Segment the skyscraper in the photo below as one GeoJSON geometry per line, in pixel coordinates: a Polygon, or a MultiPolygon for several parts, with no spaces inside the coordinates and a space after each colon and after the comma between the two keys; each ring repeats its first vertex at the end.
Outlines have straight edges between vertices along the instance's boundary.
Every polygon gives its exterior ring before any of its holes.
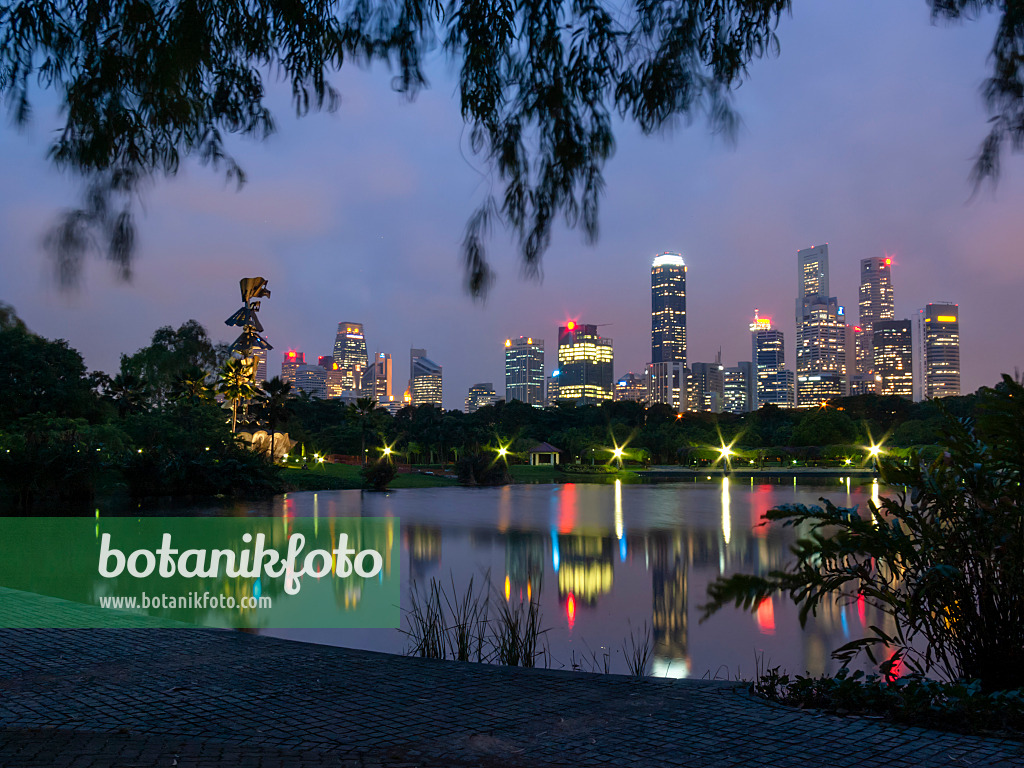
{"type": "Polygon", "coordinates": [[[427,404],[442,407],[442,396],[443,392],[442,379],[442,367],[426,357],[426,350],[420,349],[410,350],[421,354],[411,356],[411,380],[410,384],[411,404],[415,406],[427,404]]]}
{"type": "Polygon", "coordinates": [[[465,402],[465,413],[470,414],[474,413],[480,408],[489,405],[493,405],[498,399],[492,382],[474,384],[469,390],[465,402]]]}
{"type": "Polygon", "coordinates": [[[543,391],[544,387],[544,340],[521,336],[517,338],[506,339],[504,346],[505,350],[505,365],[506,401],[518,400],[539,407],[544,405],[543,391]]]}
{"type": "Polygon", "coordinates": [[[860,263],[859,312],[859,330],[856,335],[856,374],[871,374],[873,370],[873,351],[872,334],[874,324],[879,321],[895,319],[894,296],[891,278],[892,259],[888,257],[863,258],[860,263]]]}
{"type": "Polygon", "coordinates": [[[579,404],[595,404],[613,398],[613,344],[611,339],[601,337],[597,332],[597,326],[579,324],[569,321],[558,329],[559,346],[558,351],[559,370],[558,399],[569,400],[579,404]]]}
{"type": "Polygon", "coordinates": [[[378,352],[368,366],[362,378],[362,390],[363,396],[372,398],[382,405],[393,401],[393,371],[392,358],[389,353],[378,352]]]}
{"type": "Polygon", "coordinates": [[[724,372],[724,367],[720,362],[720,352],[715,363],[706,363],[696,362],[691,365],[691,374],[692,386],[690,407],[695,410],[720,413],[724,406],[725,389],[724,372]]]}
{"type": "Polygon", "coordinates": [[[281,380],[295,384],[296,379],[295,374],[298,367],[305,365],[305,356],[303,352],[299,352],[294,350],[290,350],[283,355],[281,380]]]}
{"type": "Polygon", "coordinates": [[[661,253],[653,260],[651,271],[652,299],[652,363],[681,361],[686,362],[686,267],[682,256],[677,253],[661,253]]]}
{"type": "Polygon", "coordinates": [[[923,392],[926,399],[960,395],[960,356],[959,311],[957,304],[945,303],[927,304],[923,312],[922,342],[923,360],[923,392]]]}
{"type": "Polygon", "coordinates": [[[361,378],[368,365],[367,349],[362,324],[351,322],[339,322],[335,341],[333,359],[338,371],[342,371],[345,390],[355,391],[361,389],[361,378]]]}
{"type": "Polygon", "coordinates": [[[828,244],[798,251],[798,296],[796,302],[796,404],[800,406],[815,406],[846,394],[847,358],[847,329],[844,309],[835,297],[828,296],[829,278],[828,244]]]}
{"type": "Polygon", "coordinates": [[[742,361],[735,366],[726,367],[723,372],[723,381],[724,393],[723,410],[732,413],[744,413],[753,410],[753,403],[755,399],[755,382],[756,378],[753,374],[752,362],[742,361]]]}
{"type": "Polygon", "coordinates": [[[910,320],[876,320],[873,325],[872,340],[873,348],[872,355],[874,375],[877,379],[875,393],[882,395],[897,395],[911,400],[913,396],[912,346],[912,325],[910,320]]]}
{"type": "Polygon", "coordinates": [[[803,303],[806,298],[812,296],[829,296],[829,274],[828,243],[804,249],[797,251],[798,263],[798,290],[796,304],[796,322],[798,327],[806,313],[803,303]]]}
{"type": "Polygon", "coordinates": [[[655,256],[651,268],[652,304],[652,350],[648,378],[650,402],[667,404],[678,410],[686,410],[687,359],[686,336],[686,276],[687,268],[681,255],[677,253],[666,252],[655,256]]]}
{"type": "Polygon", "coordinates": [[[771,318],[760,318],[756,309],[754,321],[750,326],[752,337],[752,360],[756,381],[754,402],[752,407],[755,411],[762,404],[768,403],[788,407],[794,405],[794,376],[792,371],[785,369],[784,335],[782,331],[771,328],[771,318]]]}
{"type": "Polygon", "coordinates": [[[615,381],[613,400],[617,401],[647,402],[649,393],[646,380],[644,376],[629,372],[615,381]]]}
{"type": "Polygon", "coordinates": [[[253,355],[256,361],[255,366],[255,378],[258,386],[267,380],[267,371],[268,351],[265,349],[253,349],[253,355]]]}

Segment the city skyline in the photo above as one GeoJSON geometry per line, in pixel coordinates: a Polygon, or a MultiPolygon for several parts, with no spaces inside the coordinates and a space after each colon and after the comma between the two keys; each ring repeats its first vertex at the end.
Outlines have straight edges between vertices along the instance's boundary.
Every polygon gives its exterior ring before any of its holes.
{"type": "Polygon", "coordinates": [[[451,97],[453,81],[441,70],[427,72],[435,86],[409,106],[387,92],[387,74],[353,72],[336,79],[344,99],[338,114],[291,119],[286,88],[267,84],[277,96],[280,133],[264,144],[236,141],[231,147],[248,172],[250,182],[237,194],[209,170],[186,166],[178,178],[148,190],[139,222],[139,253],[133,285],[118,284],[99,260],[87,262],[84,287],[78,294],[60,296],[49,277],[37,244],[57,211],[77,201],[78,189],[46,164],[43,152],[48,105],[39,103],[34,128],[0,133],[0,157],[7,181],[0,193],[0,236],[7,256],[0,263],[0,300],[12,304],[31,329],[49,338],[66,338],[92,369],[116,372],[119,356],[145,346],[156,328],[196,318],[218,342],[234,339],[222,320],[232,311],[239,277],[264,274],[275,292],[260,314],[275,349],[301,348],[312,362],[331,351],[331,327],[350,317],[365,323],[368,347],[395,355],[397,390],[406,379],[404,349],[424,346],[445,370],[445,408],[459,408],[471,383],[503,380],[501,354],[477,357],[500,340],[521,334],[546,340],[550,357],[556,327],[572,316],[602,324],[615,340],[615,377],[649,363],[649,257],[664,250],[680,250],[688,263],[687,338],[689,360],[712,361],[720,346],[728,364],[749,358],[749,317],[756,306],[784,332],[792,365],[793,251],[812,244],[830,242],[832,292],[855,317],[860,259],[890,255],[898,268],[896,318],[913,318],[925,304],[951,301],[962,306],[962,391],[969,392],[1024,364],[1016,302],[1024,290],[1024,221],[1024,156],[1007,157],[998,189],[974,197],[966,176],[986,122],[978,95],[993,28],[990,18],[961,27],[929,26],[925,9],[867,2],[856,10],[840,5],[804,9],[780,27],[781,57],[755,64],[735,103],[744,121],[734,149],[710,138],[700,123],[658,139],[622,131],[608,173],[597,245],[587,246],[578,234],[556,230],[543,262],[543,284],[517,278],[521,265],[500,230],[487,242],[499,277],[486,303],[474,303],[462,290],[459,244],[482,181],[460,141],[463,129],[451,97]]]}

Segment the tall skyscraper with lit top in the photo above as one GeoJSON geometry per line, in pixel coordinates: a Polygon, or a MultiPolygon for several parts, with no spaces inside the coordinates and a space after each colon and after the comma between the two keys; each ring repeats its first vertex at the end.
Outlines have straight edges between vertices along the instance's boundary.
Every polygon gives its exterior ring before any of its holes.
{"type": "Polygon", "coordinates": [[[856,373],[861,375],[874,373],[873,354],[873,327],[876,322],[894,320],[895,316],[894,296],[891,276],[892,258],[887,256],[862,259],[860,263],[859,312],[859,330],[856,336],[856,373]]]}
{"type": "Polygon", "coordinates": [[[654,257],[651,268],[652,312],[651,361],[648,372],[649,397],[651,402],[668,404],[677,410],[685,410],[687,406],[687,382],[689,374],[687,367],[686,324],[686,278],[687,268],[681,253],[665,252],[654,257]]]}
{"type": "Polygon", "coordinates": [[[579,324],[574,321],[568,321],[565,326],[560,326],[558,330],[559,345],[558,350],[559,371],[558,382],[558,399],[571,401],[577,404],[594,404],[613,399],[613,347],[611,339],[600,337],[596,325],[579,324]]]}
{"type": "Polygon", "coordinates": [[[829,280],[828,243],[798,251],[798,295],[796,301],[796,404],[803,407],[819,405],[847,393],[847,329],[844,309],[835,297],[828,296],[829,280]]]}
{"type": "Polygon", "coordinates": [[[517,338],[506,339],[504,343],[505,355],[506,401],[518,400],[527,404],[544,407],[544,340],[521,336],[517,338]]]}
{"type": "Polygon", "coordinates": [[[754,319],[749,327],[752,335],[752,352],[753,374],[756,381],[753,410],[757,410],[762,404],[773,404],[783,407],[791,407],[794,403],[794,375],[792,371],[785,368],[784,333],[780,330],[772,328],[771,319],[760,317],[756,308],[754,319]]]}
{"type": "Polygon", "coordinates": [[[927,305],[923,311],[922,336],[923,366],[923,395],[927,399],[960,395],[961,377],[960,358],[959,309],[958,304],[946,303],[935,303],[927,305]]]}
{"type": "Polygon", "coordinates": [[[338,326],[334,347],[333,359],[337,370],[342,371],[344,382],[344,389],[352,391],[358,390],[362,387],[361,378],[368,366],[368,359],[366,343],[362,323],[340,322],[338,326]]]}

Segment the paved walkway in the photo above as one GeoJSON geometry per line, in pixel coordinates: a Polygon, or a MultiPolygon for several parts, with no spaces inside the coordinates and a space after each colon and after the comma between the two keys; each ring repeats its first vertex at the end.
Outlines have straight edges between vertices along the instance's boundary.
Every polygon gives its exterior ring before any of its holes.
{"type": "Polygon", "coordinates": [[[1018,742],[962,736],[793,710],[756,700],[734,685],[699,681],[635,680],[626,677],[438,662],[285,641],[228,631],[179,629],[0,630],[0,765],[4,768],[284,767],[515,766],[768,766],[799,767],[1024,766],[1024,747],[1018,742]]]}

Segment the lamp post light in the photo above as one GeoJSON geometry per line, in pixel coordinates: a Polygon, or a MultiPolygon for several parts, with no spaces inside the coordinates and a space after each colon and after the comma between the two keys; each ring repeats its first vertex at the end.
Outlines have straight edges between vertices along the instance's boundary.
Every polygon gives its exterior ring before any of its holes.
{"type": "Polygon", "coordinates": [[[731,447],[723,445],[719,450],[720,452],[720,460],[724,460],[726,464],[726,473],[731,472],[731,457],[735,454],[731,447]]]}
{"type": "Polygon", "coordinates": [[[878,470],[878,457],[881,452],[881,445],[873,444],[868,449],[870,458],[871,456],[873,469],[877,474],[878,470]]]}
{"type": "Polygon", "coordinates": [[[613,452],[613,455],[617,463],[619,471],[622,469],[622,464],[623,448],[616,447],[613,452]]]}

